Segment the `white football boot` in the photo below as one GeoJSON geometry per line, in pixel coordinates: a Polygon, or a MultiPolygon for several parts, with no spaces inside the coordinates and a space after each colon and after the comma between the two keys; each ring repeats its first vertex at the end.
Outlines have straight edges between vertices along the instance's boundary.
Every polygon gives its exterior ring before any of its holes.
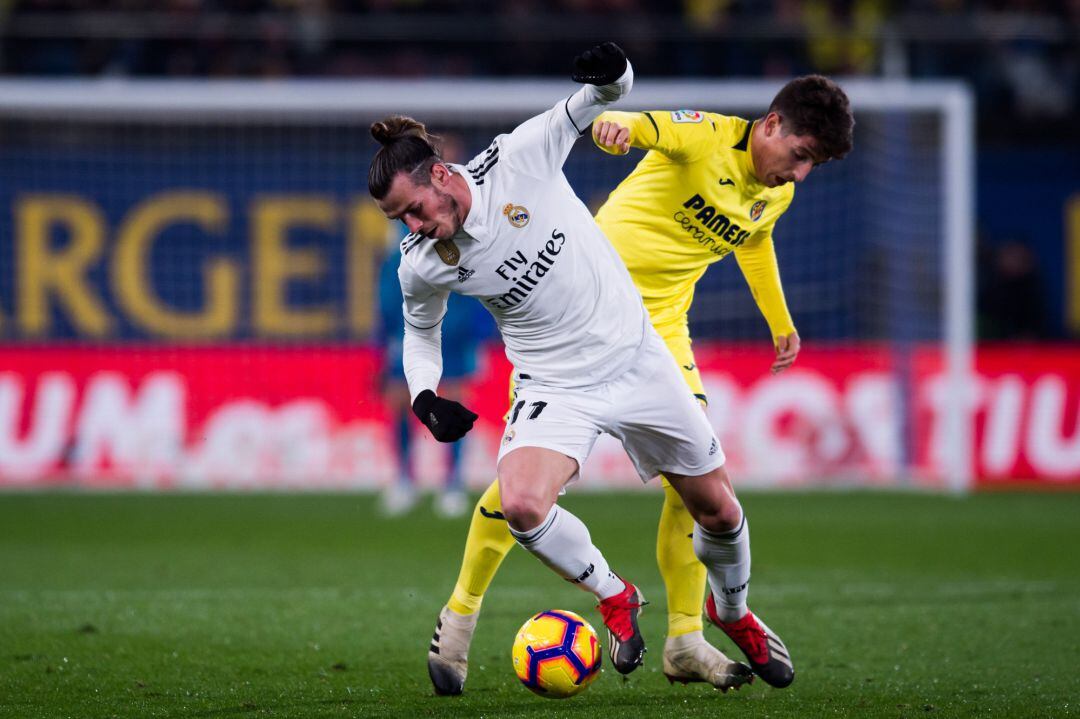
{"type": "Polygon", "coordinates": [[[440,612],[428,654],[428,667],[429,675],[437,695],[458,695],[462,693],[467,674],[469,647],[477,625],[479,610],[470,615],[460,615],[445,605],[440,612]]]}
{"type": "Polygon", "coordinates": [[[732,688],[737,689],[743,685],[752,682],[754,675],[750,667],[742,663],[731,660],[718,649],[706,641],[701,631],[666,638],[663,655],[663,671],[670,683],[678,681],[684,684],[695,682],[705,682],[724,692],[732,688]]]}

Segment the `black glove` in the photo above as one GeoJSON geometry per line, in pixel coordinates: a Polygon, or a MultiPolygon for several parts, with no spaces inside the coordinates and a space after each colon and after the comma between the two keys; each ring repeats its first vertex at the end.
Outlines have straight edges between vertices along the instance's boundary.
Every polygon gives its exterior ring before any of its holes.
{"type": "Polygon", "coordinates": [[[620,78],[627,68],[627,60],[625,52],[613,42],[605,42],[577,56],[574,61],[574,70],[572,78],[575,82],[600,86],[613,83],[620,78]]]}
{"type": "Polygon", "coordinates": [[[470,411],[458,402],[439,397],[432,390],[423,390],[412,403],[413,412],[423,424],[428,427],[435,439],[441,442],[453,442],[462,438],[472,427],[478,415],[470,411]]]}

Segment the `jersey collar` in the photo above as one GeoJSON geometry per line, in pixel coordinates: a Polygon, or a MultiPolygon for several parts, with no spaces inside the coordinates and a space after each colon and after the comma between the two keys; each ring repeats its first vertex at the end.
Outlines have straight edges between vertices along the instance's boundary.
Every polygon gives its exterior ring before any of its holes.
{"type": "Polygon", "coordinates": [[[448,165],[460,176],[465,180],[469,188],[472,202],[469,212],[462,226],[462,230],[474,238],[478,238],[485,235],[484,229],[484,220],[486,216],[486,204],[484,195],[480,192],[478,187],[465,166],[457,164],[448,165]]]}
{"type": "Polygon", "coordinates": [[[752,151],[752,144],[753,132],[757,122],[758,121],[748,121],[745,132],[733,149],[741,151],[737,153],[739,167],[746,179],[747,185],[756,189],[765,186],[757,178],[754,169],[752,151]]]}

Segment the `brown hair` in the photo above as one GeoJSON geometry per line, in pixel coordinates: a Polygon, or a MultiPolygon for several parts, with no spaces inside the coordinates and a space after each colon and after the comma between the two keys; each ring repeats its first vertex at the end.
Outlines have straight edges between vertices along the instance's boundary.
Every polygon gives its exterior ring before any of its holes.
{"type": "Polygon", "coordinates": [[[370,165],[368,181],[370,194],[377,200],[385,197],[396,173],[404,171],[419,185],[430,184],[430,167],[441,160],[440,154],[435,145],[437,137],[429,134],[423,124],[411,118],[403,116],[391,116],[372,124],[369,131],[382,146],[375,154],[370,165]]]}
{"type": "Polygon", "coordinates": [[[847,95],[835,82],[821,75],[809,75],[794,79],[786,84],[775,97],[769,108],[769,112],[775,112],[780,115],[784,132],[812,136],[816,140],[821,161],[843,158],[852,149],[854,120],[847,95]]]}

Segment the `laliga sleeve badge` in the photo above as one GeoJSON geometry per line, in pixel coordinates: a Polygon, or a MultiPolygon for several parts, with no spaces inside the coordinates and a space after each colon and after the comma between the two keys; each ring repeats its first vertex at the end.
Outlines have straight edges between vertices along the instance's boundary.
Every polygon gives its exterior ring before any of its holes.
{"type": "Polygon", "coordinates": [[[451,266],[457,265],[460,259],[460,252],[453,240],[439,240],[435,242],[434,247],[439,256],[444,263],[451,266]]]}
{"type": "Polygon", "coordinates": [[[510,428],[504,436],[502,442],[504,445],[508,444],[513,441],[516,434],[514,428],[510,428]]]}
{"type": "Polygon", "coordinates": [[[683,110],[672,111],[671,114],[672,121],[675,123],[701,123],[704,118],[703,112],[686,109],[681,109],[683,110]]]}
{"type": "Polygon", "coordinates": [[[529,211],[523,206],[508,203],[504,207],[502,212],[508,219],[511,225],[517,228],[522,228],[527,225],[530,219],[529,211]]]}
{"type": "Polygon", "coordinates": [[[751,208],[749,214],[750,219],[755,222],[760,219],[767,203],[766,201],[762,200],[754,203],[751,208]]]}

